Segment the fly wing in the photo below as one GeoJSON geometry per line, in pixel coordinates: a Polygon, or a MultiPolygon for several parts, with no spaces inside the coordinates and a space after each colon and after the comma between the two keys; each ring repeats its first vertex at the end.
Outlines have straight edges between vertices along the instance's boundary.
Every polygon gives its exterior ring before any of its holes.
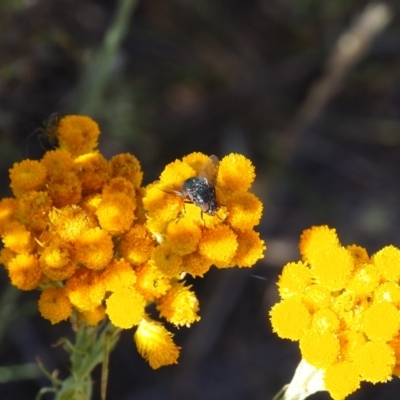
{"type": "Polygon", "coordinates": [[[162,185],[161,186],[160,181],[156,181],[157,187],[160,191],[170,194],[185,198],[187,196],[183,189],[182,185],[162,185]]]}
{"type": "Polygon", "coordinates": [[[219,162],[219,161],[216,155],[211,155],[201,169],[198,176],[201,178],[205,178],[209,182],[211,186],[215,186],[215,182],[217,174],[219,162]]]}

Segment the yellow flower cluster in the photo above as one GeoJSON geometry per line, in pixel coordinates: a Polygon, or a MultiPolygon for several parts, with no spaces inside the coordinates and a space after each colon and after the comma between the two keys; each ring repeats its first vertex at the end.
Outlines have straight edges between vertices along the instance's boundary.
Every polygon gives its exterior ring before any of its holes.
{"type": "MultiPolygon", "coordinates": [[[[221,205],[217,216],[202,215],[200,208],[189,204],[184,206],[182,197],[168,194],[157,188],[158,183],[142,188],[143,174],[138,160],[131,154],[119,154],[108,160],[96,149],[100,132],[97,124],[88,117],[71,115],[60,119],[52,129],[52,138],[56,136],[58,148],[47,152],[41,160],[25,160],[15,164],[10,170],[11,188],[15,197],[1,199],[0,204],[0,235],[4,245],[0,255],[0,262],[6,267],[11,283],[21,290],[41,289],[38,307],[41,315],[53,324],[74,316],[84,323],[94,326],[106,318],[116,327],[126,329],[137,327],[134,339],[139,351],[153,368],[177,362],[180,348],[173,343],[172,336],[161,323],[153,320],[146,314],[146,307],[153,302],[161,317],[176,326],[189,326],[199,319],[199,303],[194,292],[182,280],[185,273],[202,276],[213,263],[220,267],[253,265],[263,255],[264,243],[252,229],[260,221],[262,205],[255,196],[247,192],[254,178],[254,168],[246,158],[236,154],[225,157],[221,162],[217,185],[217,195],[221,205]]],[[[198,173],[207,156],[195,152],[180,162],[171,163],[162,174],[162,179],[175,185],[198,173]]]]}
{"type": "Polygon", "coordinates": [[[161,174],[159,181],[148,186],[143,202],[147,213],[146,227],[156,237],[159,244],[153,251],[150,262],[154,264],[168,277],[177,278],[184,272],[194,276],[203,276],[213,264],[221,269],[234,266],[249,267],[262,257],[266,248],[264,242],[253,229],[260,221],[262,213],[262,204],[256,196],[248,191],[255,177],[254,168],[250,161],[241,154],[229,154],[219,162],[215,185],[218,208],[215,214],[203,213],[200,207],[175,194],[183,189],[176,184],[181,184],[187,180],[198,176],[205,164],[209,161],[209,157],[201,153],[193,153],[180,160],[170,163],[161,174]]]}
{"type": "Polygon", "coordinates": [[[288,263],[284,268],[279,278],[278,285],[281,301],[270,310],[270,318],[273,329],[280,337],[299,342],[302,357],[310,364],[323,371],[325,388],[335,400],[343,399],[360,387],[361,380],[374,383],[388,381],[395,375],[400,376],[400,250],[393,246],[387,246],[370,256],[364,248],[355,245],[344,247],[340,244],[335,230],[325,226],[317,226],[303,232],[300,242],[301,261],[288,263]]]}

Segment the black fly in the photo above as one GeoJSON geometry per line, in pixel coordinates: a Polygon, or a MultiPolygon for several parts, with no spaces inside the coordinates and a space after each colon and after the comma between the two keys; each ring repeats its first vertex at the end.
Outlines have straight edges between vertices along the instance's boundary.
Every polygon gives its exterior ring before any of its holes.
{"type": "Polygon", "coordinates": [[[183,182],[181,190],[170,190],[166,191],[184,198],[201,208],[202,212],[212,216],[215,215],[219,207],[216,197],[215,187],[215,183],[218,169],[219,161],[215,155],[211,155],[201,169],[198,176],[190,178],[183,182]]]}

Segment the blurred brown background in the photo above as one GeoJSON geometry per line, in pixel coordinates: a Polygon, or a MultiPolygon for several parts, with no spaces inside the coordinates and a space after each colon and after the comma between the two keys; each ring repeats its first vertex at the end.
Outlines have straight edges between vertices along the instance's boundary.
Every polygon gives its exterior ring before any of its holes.
{"type": "MultiPolygon", "coordinates": [[[[154,371],[137,354],[131,331],[126,331],[111,357],[108,398],[120,400],[269,400],[292,376],[300,358],[297,344],[278,339],[271,331],[266,312],[277,299],[275,281],[284,263],[298,259],[297,242],[302,230],[322,223],[337,228],[342,244],[358,243],[373,253],[389,243],[400,247],[399,174],[400,156],[400,5],[396,0],[370,11],[365,0],[142,0],[101,1],[89,0],[3,0],[0,4],[0,196],[10,196],[8,170],[14,162],[26,158],[39,158],[50,145],[32,134],[50,114],[86,113],[96,119],[101,127],[100,149],[107,158],[121,152],[131,152],[141,160],[146,184],[156,179],[166,164],[195,150],[221,157],[232,151],[245,154],[256,165],[257,177],[253,190],[266,204],[260,231],[268,246],[265,259],[252,269],[213,270],[203,279],[189,279],[199,294],[202,320],[190,329],[175,330],[175,341],[183,347],[179,364],[154,371]],[[357,20],[360,14],[371,19],[357,20]]],[[[72,335],[67,322],[52,326],[36,314],[37,293],[11,292],[5,270],[0,271],[0,399],[33,399],[40,388],[49,384],[31,365],[38,356],[49,370],[58,369],[61,377],[68,375],[68,361],[61,347],[52,347],[59,337],[72,335]],[[28,370],[8,368],[28,364],[28,370]]],[[[396,379],[384,385],[365,385],[349,399],[392,399],[398,397],[400,382],[396,379]]],[[[94,377],[95,399],[99,398],[99,372],[94,377]]],[[[329,399],[328,394],[316,394],[312,399],[329,399]]]]}

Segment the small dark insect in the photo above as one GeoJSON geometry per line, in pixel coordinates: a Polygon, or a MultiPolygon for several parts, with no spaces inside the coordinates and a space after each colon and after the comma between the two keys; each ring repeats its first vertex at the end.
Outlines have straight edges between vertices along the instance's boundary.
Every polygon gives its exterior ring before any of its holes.
{"type": "Polygon", "coordinates": [[[57,113],[52,113],[47,119],[43,121],[42,126],[35,129],[27,138],[29,141],[31,137],[36,135],[40,144],[43,149],[43,141],[47,141],[48,144],[53,147],[56,147],[58,143],[57,133],[57,129],[60,121],[60,115],[57,113]]]}
{"type": "Polygon", "coordinates": [[[60,121],[60,115],[57,113],[53,113],[43,122],[43,126],[42,128],[38,128],[39,130],[39,136],[46,138],[50,144],[50,145],[55,146],[58,144],[57,131],[58,126],[60,121]]]}
{"type": "Polygon", "coordinates": [[[202,212],[212,216],[215,215],[219,207],[216,197],[215,184],[218,168],[219,160],[215,155],[211,155],[201,169],[197,177],[190,178],[183,182],[181,190],[166,190],[166,191],[184,198],[201,208],[202,212]]]}

